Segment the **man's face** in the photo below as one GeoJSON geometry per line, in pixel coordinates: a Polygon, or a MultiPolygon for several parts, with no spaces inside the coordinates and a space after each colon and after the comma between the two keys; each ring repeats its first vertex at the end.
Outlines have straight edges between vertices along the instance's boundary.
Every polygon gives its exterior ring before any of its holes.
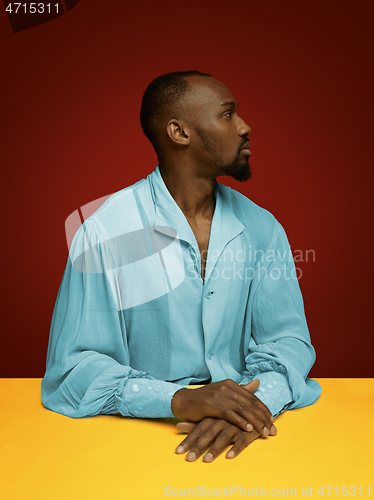
{"type": "Polygon", "coordinates": [[[194,91],[187,97],[188,122],[191,132],[191,146],[193,153],[202,169],[202,174],[215,176],[228,175],[239,181],[244,181],[250,179],[251,171],[248,162],[251,152],[249,151],[250,143],[247,137],[251,131],[250,127],[237,115],[237,104],[230,90],[223,84],[214,78],[206,77],[188,77],[188,81],[194,91]]]}

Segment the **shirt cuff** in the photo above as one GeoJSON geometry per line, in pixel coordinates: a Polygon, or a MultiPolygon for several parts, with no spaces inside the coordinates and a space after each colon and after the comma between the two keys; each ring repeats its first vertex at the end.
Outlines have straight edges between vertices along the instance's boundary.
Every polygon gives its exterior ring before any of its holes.
{"type": "Polygon", "coordinates": [[[256,397],[262,401],[268,408],[274,417],[278,416],[281,413],[286,410],[289,405],[293,400],[292,394],[287,377],[283,374],[276,372],[264,372],[257,375],[252,379],[257,379],[260,381],[260,385],[258,389],[255,393],[256,397]]]}
{"type": "Polygon", "coordinates": [[[124,416],[144,418],[163,418],[174,417],[171,408],[171,402],[175,392],[183,388],[183,386],[176,384],[153,379],[141,378],[124,379],[124,382],[117,392],[115,399],[118,411],[124,416]]]}

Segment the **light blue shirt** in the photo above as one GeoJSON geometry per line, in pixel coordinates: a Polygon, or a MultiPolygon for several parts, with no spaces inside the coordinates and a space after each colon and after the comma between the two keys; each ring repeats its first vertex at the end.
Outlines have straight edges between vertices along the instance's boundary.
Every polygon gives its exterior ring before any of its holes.
{"type": "Polygon", "coordinates": [[[172,416],[171,398],[182,386],[230,379],[242,384],[258,378],[261,385],[256,394],[275,416],[285,409],[298,408],[315,403],[321,392],[320,384],[306,377],[315,360],[304,312],[303,302],[287,237],[282,227],[272,215],[236,191],[216,181],[214,191],[216,202],[211,228],[204,281],[201,277],[201,261],[199,247],[189,223],[167,189],[158,167],[146,178],[108,198],[100,208],[83,223],[74,237],[53,313],[48,349],[46,371],[41,388],[42,402],[46,408],[71,417],[82,417],[119,413],[123,415],[148,418],[172,416]]]}

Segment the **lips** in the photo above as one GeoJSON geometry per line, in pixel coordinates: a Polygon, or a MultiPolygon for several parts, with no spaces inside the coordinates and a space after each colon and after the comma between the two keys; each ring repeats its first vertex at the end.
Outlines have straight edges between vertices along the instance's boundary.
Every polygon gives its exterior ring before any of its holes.
{"type": "Polygon", "coordinates": [[[251,144],[249,141],[241,148],[240,153],[246,156],[251,156],[252,154],[252,153],[249,148],[250,148],[251,144]]]}

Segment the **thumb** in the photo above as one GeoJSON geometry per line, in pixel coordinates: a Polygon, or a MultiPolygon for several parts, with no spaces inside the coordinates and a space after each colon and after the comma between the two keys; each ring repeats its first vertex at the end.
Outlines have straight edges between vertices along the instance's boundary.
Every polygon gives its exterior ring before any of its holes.
{"type": "Polygon", "coordinates": [[[249,383],[242,386],[243,387],[250,392],[255,393],[259,386],[260,386],[260,382],[258,379],[254,379],[249,383]]]}
{"type": "Polygon", "coordinates": [[[179,432],[184,433],[188,433],[198,424],[195,422],[183,421],[177,423],[176,428],[179,432]]]}

